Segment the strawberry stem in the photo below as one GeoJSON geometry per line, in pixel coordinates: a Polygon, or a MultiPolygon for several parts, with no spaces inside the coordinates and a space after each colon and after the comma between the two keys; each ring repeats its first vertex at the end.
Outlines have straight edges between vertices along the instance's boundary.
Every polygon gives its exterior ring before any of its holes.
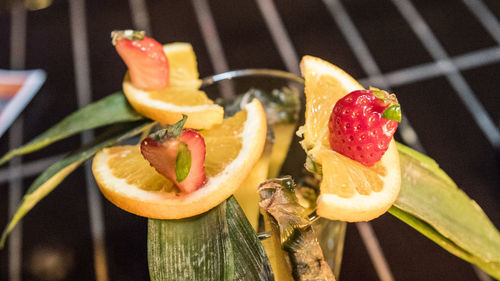
{"type": "Polygon", "coordinates": [[[176,175],[176,181],[180,183],[181,182],[187,177],[190,171],[191,165],[191,153],[189,149],[185,143],[181,142],[180,141],[178,148],[178,153],[176,159],[175,173],[176,175]]]}
{"type": "Polygon", "coordinates": [[[176,138],[182,133],[183,127],[187,119],[187,115],[183,115],[182,119],[176,123],[172,125],[167,125],[165,129],[159,130],[154,133],[150,134],[149,137],[157,141],[162,143],[166,141],[167,139],[176,138]]]}
{"type": "Polygon", "coordinates": [[[377,88],[371,86],[370,85],[369,90],[372,91],[373,95],[377,98],[385,102],[385,99],[387,95],[386,92],[377,88]]]}
{"type": "Polygon", "coordinates": [[[387,91],[379,89],[374,87],[370,87],[369,90],[373,92],[371,93],[377,98],[386,104],[392,104],[390,105],[397,104],[398,104],[398,101],[395,94],[389,94],[387,91]]]}
{"type": "Polygon", "coordinates": [[[111,32],[112,43],[115,47],[116,46],[119,40],[122,39],[126,39],[134,41],[141,41],[143,40],[145,35],[145,31],[125,30],[116,30],[111,32]]]}
{"type": "Polygon", "coordinates": [[[172,125],[167,125],[167,128],[166,126],[168,136],[174,138],[179,137],[182,132],[183,127],[188,117],[188,116],[183,114],[183,116],[181,120],[176,123],[172,125]]]}
{"type": "Polygon", "coordinates": [[[395,120],[393,121],[401,122],[401,108],[399,104],[394,104],[385,109],[382,115],[382,118],[390,120],[395,120]]]}

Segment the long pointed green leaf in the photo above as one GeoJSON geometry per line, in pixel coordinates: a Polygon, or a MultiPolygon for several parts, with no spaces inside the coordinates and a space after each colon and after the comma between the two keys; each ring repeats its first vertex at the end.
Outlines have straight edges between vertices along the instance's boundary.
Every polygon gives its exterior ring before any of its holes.
{"type": "Polygon", "coordinates": [[[465,260],[477,265],[496,278],[500,278],[500,234],[481,208],[462,191],[455,184],[438,165],[435,161],[428,157],[398,143],[398,148],[400,156],[402,176],[402,184],[399,196],[389,212],[419,231],[453,254],[465,260]]]}
{"type": "Polygon", "coordinates": [[[246,217],[233,195],[227,201],[227,219],[232,246],[234,258],[235,273],[234,280],[242,281],[245,280],[251,281],[255,280],[274,280],[273,274],[269,260],[253,228],[246,217]]]}
{"type": "Polygon", "coordinates": [[[68,137],[83,131],[95,128],[120,122],[140,120],[144,117],[135,111],[128,103],[123,93],[117,92],[85,107],[73,113],[25,145],[9,152],[0,159],[0,165],[17,155],[21,155],[33,152],[49,145],[57,141],[68,137]]]}
{"type": "Polygon", "coordinates": [[[176,220],[164,220],[148,219],[148,262],[151,281],[176,281],[180,280],[189,281],[204,281],[219,280],[232,281],[234,274],[233,256],[226,217],[226,203],[224,202],[207,212],[191,218],[176,220]]]}
{"type": "Polygon", "coordinates": [[[500,262],[500,234],[479,206],[452,182],[437,165],[434,161],[423,158],[421,154],[402,145],[398,145],[402,170],[402,188],[398,198],[394,205],[398,208],[428,223],[444,236],[450,239],[460,247],[487,262],[500,262]]]}
{"type": "Polygon", "coordinates": [[[28,190],[16,212],[4,231],[0,240],[0,248],[3,248],[6,239],[8,235],[19,221],[42,199],[46,196],[56,187],[72,172],[81,164],[102,148],[116,144],[120,141],[131,137],[138,134],[143,131],[152,126],[153,122],[144,120],[127,123],[116,124],[103,134],[87,145],[61,159],[52,165],[34,181],[28,190]]]}
{"type": "Polygon", "coordinates": [[[473,263],[492,276],[500,281],[500,263],[496,262],[486,262],[467,252],[458,246],[450,240],[443,236],[427,223],[401,210],[394,206],[393,205],[388,212],[418,231],[452,254],[468,262],[473,263]]]}

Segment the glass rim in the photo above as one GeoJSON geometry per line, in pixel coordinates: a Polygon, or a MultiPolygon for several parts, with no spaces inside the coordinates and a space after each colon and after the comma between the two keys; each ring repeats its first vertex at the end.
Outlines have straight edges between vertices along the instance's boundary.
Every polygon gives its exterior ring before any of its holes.
{"type": "Polygon", "coordinates": [[[205,77],[202,80],[202,87],[211,85],[220,81],[232,80],[234,78],[246,77],[251,76],[267,76],[275,78],[279,78],[293,81],[303,85],[305,80],[295,74],[285,71],[281,70],[260,68],[251,68],[247,69],[234,70],[221,73],[205,77]]]}

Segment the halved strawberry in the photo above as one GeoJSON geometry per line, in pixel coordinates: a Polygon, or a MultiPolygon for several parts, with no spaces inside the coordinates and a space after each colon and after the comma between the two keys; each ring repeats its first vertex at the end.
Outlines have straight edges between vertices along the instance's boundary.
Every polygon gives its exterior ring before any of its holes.
{"type": "Polygon", "coordinates": [[[147,159],[152,167],[158,172],[173,182],[183,193],[190,193],[198,189],[205,184],[206,178],[204,171],[204,164],[206,148],[203,137],[196,131],[189,129],[181,129],[187,117],[185,115],[182,120],[175,124],[157,132],[144,139],[141,143],[141,152],[145,159],[147,159]]]}
{"type": "Polygon", "coordinates": [[[169,65],[168,60],[164,52],[163,47],[160,43],[153,39],[144,35],[144,31],[123,30],[125,31],[113,31],[111,34],[112,38],[112,42],[118,53],[126,64],[129,70],[130,76],[132,83],[135,87],[147,90],[161,90],[167,87],[169,80],[169,65]]]}

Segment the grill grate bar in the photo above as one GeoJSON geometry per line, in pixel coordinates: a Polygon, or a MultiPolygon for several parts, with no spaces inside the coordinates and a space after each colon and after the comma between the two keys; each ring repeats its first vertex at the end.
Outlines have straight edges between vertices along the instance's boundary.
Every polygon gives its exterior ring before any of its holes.
{"type": "Polygon", "coordinates": [[[376,270],[378,276],[381,281],[393,281],[395,280],[389,267],[386,260],[379,242],[370,222],[357,222],[356,226],[363,240],[366,247],[371,260],[376,270]]]}
{"type": "Polygon", "coordinates": [[[481,0],[463,0],[464,4],[468,7],[478,20],[483,26],[497,42],[500,45],[500,25],[498,21],[492,12],[488,8],[481,0]]]}
{"type": "Polygon", "coordinates": [[[300,75],[299,64],[299,59],[291,40],[288,34],[274,4],[273,0],[256,0],[261,13],[263,15],[266,25],[270,32],[275,45],[277,46],[279,53],[282,59],[285,64],[288,71],[297,75],[300,75]]]}
{"type": "MultiPolygon", "coordinates": [[[[381,73],[380,69],[377,64],[367,45],[360,34],[340,1],[336,0],[323,0],[333,18],[343,34],[361,66],[365,72],[370,76],[370,83],[360,83],[363,85],[378,85],[387,90],[392,91],[389,84],[386,79],[381,73]]],[[[402,121],[399,126],[400,134],[405,142],[409,145],[422,152],[425,151],[415,131],[412,127],[408,119],[403,115],[402,121]]]]}
{"type": "MultiPolygon", "coordinates": [[[[400,86],[433,78],[451,73],[449,68],[444,68],[439,65],[443,63],[442,61],[434,61],[436,62],[426,63],[382,74],[391,87],[400,86]]],[[[487,65],[500,61],[500,47],[492,47],[460,55],[450,59],[458,70],[464,70],[487,65]]],[[[378,77],[369,77],[359,80],[363,84],[370,84],[374,80],[378,80],[378,77]]]]}
{"type": "MultiPolygon", "coordinates": [[[[192,2],[201,33],[208,51],[210,60],[214,71],[214,73],[220,73],[227,72],[229,69],[227,61],[217,29],[216,25],[207,0],[192,0],[192,2]]],[[[233,84],[229,83],[221,83],[220,88],[222,97],[226,99],[231,98],[234,94],[233,84]]]]}
{"type": "MultiPolygon", "coordinates": [[[[76,92],[78,107],[83,107],[90,103],[92,99],[91,91],[90,64],[88,50],[88,44],[85,14],[85,5],[84,0],[71,0],[69,3],[69,8],[71,35],[74,66],[76,85],[76,92]]],[[[94,268],[97,281],[108,281],[108,272],[106,259],[105,242],[105,232],[104,221],[101,198],[97,189],[97,187],[92,175],[90,163],[88,161],[85,165],[85,177],[87,189],[87,196],[89,216],[89,221],[94,253],[94,268]]],[[[88,143],[93,137],[93,131],[88,131],[81,134],[82,143],[88,143]]]]}
{"type": "MultiPolygon", "coordinates": [[[[11,42],[10,67],[13,69],[25,69],[26,48],[26,11],[20,1],[13,5],[11,12],[11,17],[10,44],[11,42]]],[[[22,223],[20,222],[12,232],[8,242],[8,253],[9,259],[8,264],[9,280],[16,281],[20,281],[22,277],[22,223]]],[[[19,202],[21,201],[23,189],[22,178],[11,178],[9,182],[8,214],[9,218],[13,217],[16,211],[19,202]]],[[[22,144],[23,134],[23,116],[21,115],[13,124],[9,132],[9,149],[16,148],[22,144]]],[[[18,157],[9,162],[8,173],[22,169],[21,157],[18,157]]]]}
{"type": "Polygon", "coordinates": [[[446,52],[420,14],[409,0],[391,0],[398,9],[427,50],[436,61],[448,80],[459,96],[471,115],[490,143],[496,149],[500,148],[500,132],[478,99],[457,68],[449,58],[446,52]]]}
{"type": "Polygon", "coordinates": [[[152,33],[147,6],[145,0],[129,0],[129,4],[131,12],[132,17],[133,25],[136,30],[141,30],[146,31],[144,32],[151,37],[152,33]]]}
{"type": "MultiPolygon", "coordinates": [[[[468,105],[469,110],[476,122],[483,131],[490,142],[495,147],[499,147],[500,143],[500,134],[484,108],[475,95],[472,90],[451,60],[449,58],[446,52],[422,17],[413,5],[410,0],[391,0],[398,9],[425,47],[436,61],[438,67],[444,70],[447,78],[464,103],[468,105]]],[[[491,280],[489,277],[482,274],[480,269],[473,265],[476,276],[481,280],[491,280]]]]}
{"type": "Polygon", "coordinates": [[[326,5],[329,12],[344,36],[350,48],[354,53],[363,70],[371,77],[375,77],[377,78],[372,80],[373,83],[382,85],[385,89],[388,85],[381,76],[381,72],[378,66],[370,52],[365,42],[352,21],[347,12],[339,0],[323,0],[324,4],[326,5]]]}
{"type": "Polygon", "coordinates": [[[8,181],[21,178],[25,178],[37,175],[42,172],[46,169],[56,161],[62,158],[65,154],[59,154],[61,155],[56,155],[29,162],[16,167],[15,169],[7,168],[0,169],[0,184],[8,181]]]}

